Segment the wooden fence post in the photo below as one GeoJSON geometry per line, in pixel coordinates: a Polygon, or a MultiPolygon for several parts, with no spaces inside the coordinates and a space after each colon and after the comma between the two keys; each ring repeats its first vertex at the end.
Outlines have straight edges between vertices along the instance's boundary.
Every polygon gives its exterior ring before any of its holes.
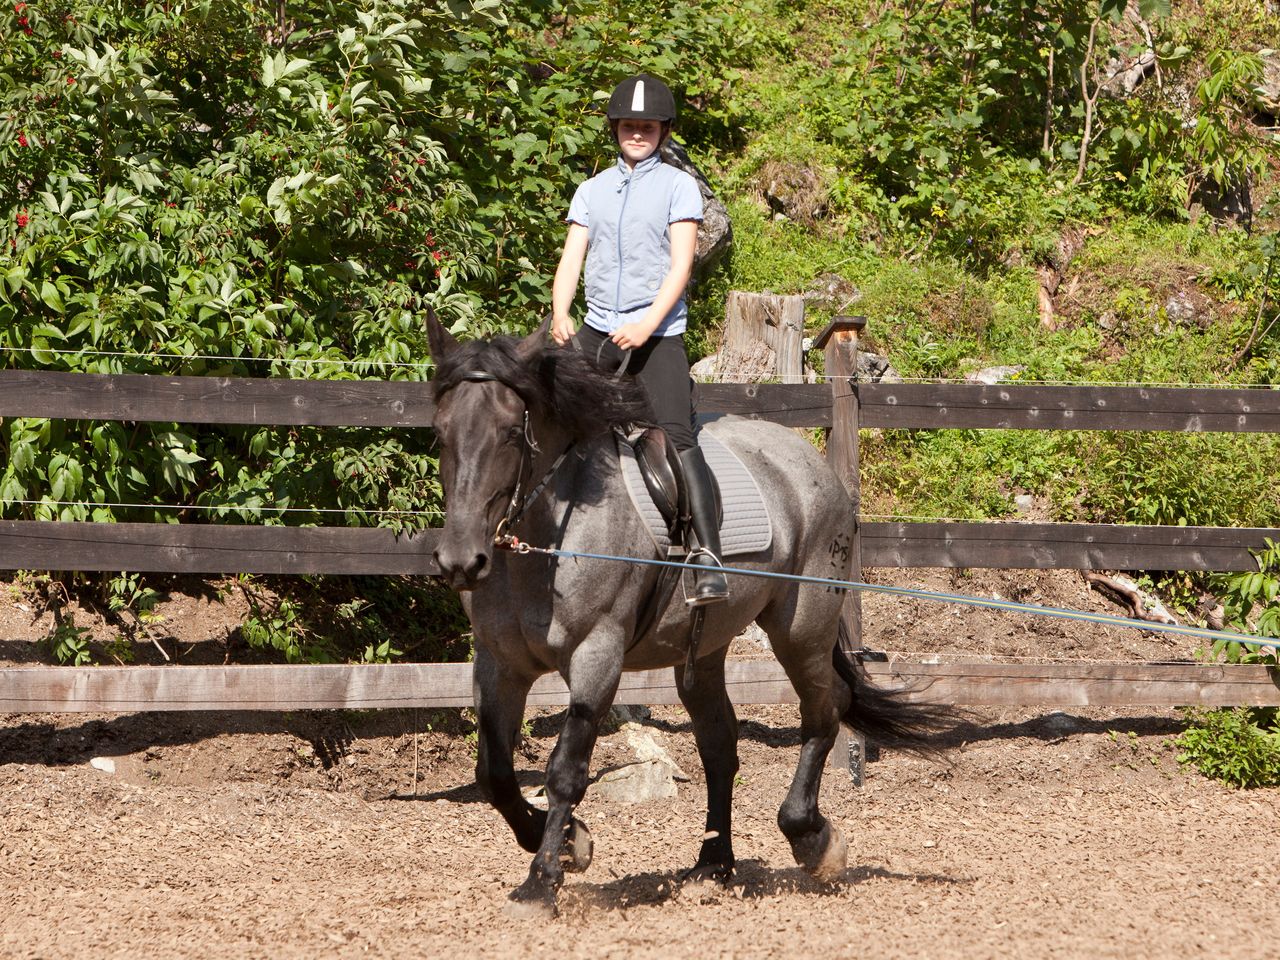
{"type": "Polygon", "coordinates": [[[804,298],[800,296],[787,296],[730,291],[726,303],[726,318],[723,354],[726,359],[751,355],[756,344],[763,343],[773,351],[775,362],[774,372],[783,383],[803,383],[804,298]]]}
{"type": "MultiPolygon", "coordinates": [[[[859,428],[860,420],[859,398],[856,382],[859,333],[865,328],[866,317],[837,316],[815,339],[814,346],[824,351],[825,372],[831,386],[832,406],[832,426],[828,434],[827,457],[833,469],[843,482],[853,505],[854,524],[849,536],[852,578],[860,581],[862,576],[862,558],[860,522],[859,428]]],[[[863,785],[866,750],[865,737],[859,732],[850,737],[842,731],[833,753],[833,765],[850,769],[855,787],[863,785]]],[[[840,640],[842,648],[847,654],[862,649],[861,593],[851,590],[845,597],[841,618],[846,629],[840,640]]]]}

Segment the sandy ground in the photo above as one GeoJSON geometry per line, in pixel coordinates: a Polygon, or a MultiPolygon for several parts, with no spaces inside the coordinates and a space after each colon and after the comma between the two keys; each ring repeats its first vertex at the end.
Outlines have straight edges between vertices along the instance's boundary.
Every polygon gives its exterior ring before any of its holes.
{"type": "MultiPolygon", "coordinates": [[[[838,882],[820,885],[795,867],[774,819],[799,751],[794,707],[743,708],[742,768],[736,803],[737,877],[727,891],[681,890],[678,875],[694,861],[702,833],[702,776],[682,711],[656,708],[645,725],[692,778],[674,799],[627,805],[589,791],[579,813],[595,834],[596,856],[590,871],[567,878],[555,922],[517,922],[503,914],[505,894],[523,879],[529,861],[473,786],[470,718],[455,711],[263,714],[10,715],[0,718],[0,957],[412,957],[551,957],[784,957],[809,952],[836,957],[1158,957],[1273,958],[1279,950],[1280,790],[1234,791],[1180,768],[1171,740],[1181,728],[1175,711],[1049,711],[1030,708],[978,714],[951,745],[949,765],[931,764],[886,747],[858,790],[839,774],[825,778],[822,806],[850,836],[850,867],[838,882]]],[[[1185,659],[1195,646],[1141,634],[1104,634],[1072,624],[1040,624],[868,598],[868,643],[896,651],[1102,659],[1185,659]]],[[[961,577],[969,591],[1112,610],[1071,575],[989,574],[961,577]]],[[[218,619],[216,601],[175,595],[171,629],[197,659],[217,659],[199,647],[224,641],[229,618],[218,619]]],[[[518,762],[525,785],[536,786],[558,730],[557,714],[536,714],[518,762]]],[[[31,662],[38,617],[0,610],[0,662],[31,662]]],[[[628,758],[623,736],[613,731],[599,745],[596,771],[628,758]]],[[[907,571],[902,577],[936,589],[960,587],[959,574],[907,571]]],[[[743,643],[742,656],[765,654],[743,643]]]]}

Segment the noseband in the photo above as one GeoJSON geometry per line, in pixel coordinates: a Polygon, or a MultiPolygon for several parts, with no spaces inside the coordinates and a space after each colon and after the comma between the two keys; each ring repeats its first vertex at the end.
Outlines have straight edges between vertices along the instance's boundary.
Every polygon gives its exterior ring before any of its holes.
{"type": "MultiPolygon", "coordinates": [[[[540,496],[565,459],[572,448],[572,443],[559,455],[542,478],[522,500],[521,495],[526,473],[532,469],[534,455],[542,452],[532,433],[529,410],[526,403],[523,415],[523,442],[521,450],[521,461],[512,495],[505,512],[494,533],[493,542],[495,546],[522,552],[521,547],[525,545],[509,531],[521,518],[525,512],[540,496]]],[[[495,382],[511,388],[500,378],[486,371],[474,369],[463,372],[458,379],[462,382],[495,382]]]]}

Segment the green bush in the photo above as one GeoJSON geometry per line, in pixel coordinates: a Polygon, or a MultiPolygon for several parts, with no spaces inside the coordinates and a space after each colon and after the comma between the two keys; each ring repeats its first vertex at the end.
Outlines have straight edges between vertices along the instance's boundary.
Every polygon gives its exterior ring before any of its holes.
{"type": "MultiPolygon", "coordinates": [[[[8,366],[99,373],[426,380],[429,374],[421,316],[431,305],[461,337],[528,328],[543,310],[573,187],[611,154],[599,101],[622,75],[646,69],[672,78],[686,102],[682,132],[698,150],[732,126],[727,91],[755,39],[754,6],[660,0],[632,13],[604,0],[541,0],[518,6],[487,0],[393,0],[163,4],[64,0],[5,9],[0,54],[0,349],[8,366]]],[[[192,426],[175,423],[89,423],[14,417],[0,428],[0,515],[7,518],[422,526],[437,519],[441,503],[432,438],[424,431],[192,426]],[[171,505],[180,509],[132,509],[118,504],[171,505]]],[[[295,621],[276,615],[259,617],[263,641],[291,656],[314,657],[286,639],[295,621]]],[[[396,645],[371,637],[353,655],[384,659],[396,645]]]]}
{"type": "Polygon", "coordinates": [[[1179,761],[1196,767],[1206,776],[1237,787],[1246,788],[1280,786],[1280,726],[1275,708],[1237,708],[1212,711],[1187,710],[1189,728],[1177,738],[1176,743],[1180,750],[1179,761]]]}

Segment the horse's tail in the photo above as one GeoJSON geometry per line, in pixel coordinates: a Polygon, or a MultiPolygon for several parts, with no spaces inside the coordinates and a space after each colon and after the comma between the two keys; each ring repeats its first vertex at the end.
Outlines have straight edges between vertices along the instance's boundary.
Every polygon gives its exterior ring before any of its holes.
{"type": "Polygon", "coordinates": [[[901,694],[909,691],[888,691],[871,684],[862,663],[844,651],[848,636],[847,625],[842,620],[839,624],[839,639],[832,652],[835,670],[851,691],[851,703],[841,721],[874,738],[890,739],[906,751],[937,759],[946,747],[939,739],[955,731],[965,719],[959,710],[940,704],[913,702],[902,699],[901,694]]]}

